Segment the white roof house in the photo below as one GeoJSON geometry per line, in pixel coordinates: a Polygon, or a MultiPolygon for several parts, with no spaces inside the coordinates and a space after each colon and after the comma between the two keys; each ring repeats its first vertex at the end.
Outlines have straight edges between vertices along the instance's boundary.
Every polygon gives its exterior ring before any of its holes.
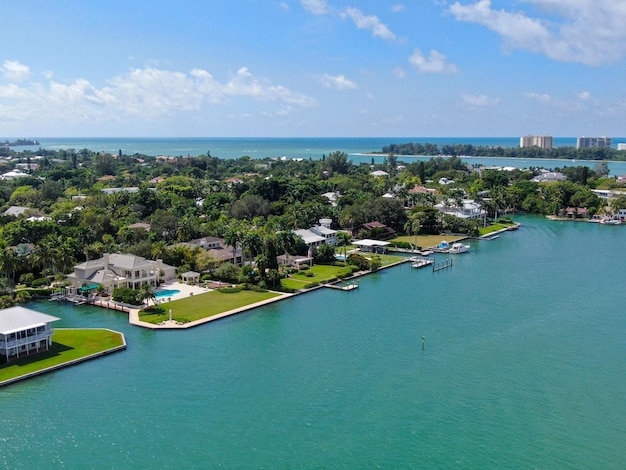
{"type": "Polygon", "coordinates": [[[467,199],[463,199],[460,206],[456,206],[455,201],[451,200],[446,203],[442,202],[435,205],[435,208],[447,214],[455,216],[464,219],[480,218],[484,216],[486,211],[482,208],[480,204],[473,200],[467,199]]]}
{"type": "Polygon", "coordinates": [[[130,254],[111,254],[105,253],[102,258],[81,263],[74,267],[74,272],[66,276],[76,290],[84,286],[96,286],[101,285],[110,290],[117,287],[125,287],[137,289],[145,284],[157,286],[160,279],[167,280],[174,279],[176,272],[176,268],[165,264],[160,260],[150,260],[130,254]]]}
{"type": "Polygon", "coordinates": [[[47,351],[51,343],[51,338],[54,332],[50,323],[61,319],[60,318],[45,314],[19,306],[9,308],[0,310],[0,363],[39,352],[47,351]]]}
{"type": "Polygon", "coordinates": [[[315,226],[308,229],[303,229],[295,230],[294,234],[301,237],[308,246],[318,246],[322,244],[336,245],[337,241],[337,231],[330,228],[331,219],[320,219],[320,225],[315,226]]]}
{"type": "Polygon", "coordinates": [[[563,181],[568,178],[563,173],[557,172],[544,171],[539,175],[531,179],[534,182],[552,182],[563,181]]]}
{"type": "Polygon", "coordinates": [[[0,179],[7,180],[11,180],[24,177],[28,177],[30,175],[28,174],[23,172],[18,169],[16,169],[0,175],[0,179]]]}
{"type": "Polygon", "coordinates": [[[27,212],[31,208],[20,206],[11,206],[6,210],[5,210],[3,214],[5,215],[18,217],[18,216],[22,215],[27,212]]]}
{"type": "Polygon", "coordinates": [[[389,176],[389,173],[382,170],[375,170],[377,171],[370,172],[370,175],[377,177],[389,176]]]}

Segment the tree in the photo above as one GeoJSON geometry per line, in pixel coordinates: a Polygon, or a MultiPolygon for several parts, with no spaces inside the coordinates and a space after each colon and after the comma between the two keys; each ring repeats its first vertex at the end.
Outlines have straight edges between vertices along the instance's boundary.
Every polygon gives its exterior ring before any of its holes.
{"type": "Polygon", "coordinates": [[[335,261],[335,247],[331,245],[327,244],[323,244],[318,246],[314,253],[314,260],[316,263],[325,264],[331,263],[335,261]]]}
{"type": "Polygon", "coordinates": [[[141,299],[146,301],[146,302],[149,307],[149,303],[152,299],[153,303],[156,301],[156,295],[155,290],[153,286],[149,284],[143,284],[141,287],[140,291],[141,299]]]}
{"type": "Polygon", "coordinates": [[[287,265],[289,261],[289,251],[295,247],[296,243],[296,237],[294,233],[290,230],[284,230],[277,233],[277,248],[284,252],[286,263],[287,265]]]}
{"type": "Polygon", "coordinates": [[[239,243],[241,242],[242,236],[239,226],[236,224],[232,224],[229,226],[224,234],[224,243],[232,248],[233,258],[233,262],[236,263],[236,251],[239,243]]]}
{"type": "Polygon", "coordinates": [[[406,233],[415,235],[415,242],[414,249],[418,250],[417,237],[421,226],[420,221],[417,213],[415,213],[410,216],[408,221],[404,224],[404,229],[406,233]]]}
{"type": "Polygon", "coordinates": [[[352,238],[350,234],[346,232],[342,231],[341,231],[337,233],[337,242],[338,246],[343,246],[343,257],[344,261],[347,260],[347,247],[351,242],[352,238]]]}

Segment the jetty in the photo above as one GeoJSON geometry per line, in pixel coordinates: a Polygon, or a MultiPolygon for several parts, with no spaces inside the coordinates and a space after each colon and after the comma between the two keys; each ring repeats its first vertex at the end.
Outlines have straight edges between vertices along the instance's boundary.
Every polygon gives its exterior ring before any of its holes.
{"type": "Polygon", "coordinates": [[[336,284],[324,284],[324,288],[325,287],[338,290],[347,291],[351,291],[359,288],[359,281],[357,280],[344,285],[336,284]]]}
{"type": "Polygon", "coordinates": [[[434,260],[433,259],[425,258],[413,257],[415,258],[411,258],[411,268],[415,268],[417,269],[425,267],[434,264],[434,260]]]}
{"type": "Polygon", "coordinates": [[[436,262],[432,264],[432,271],[435,272],[452,267],[453,263],[452,258],[448,258],[440,262],[436,262]]]}

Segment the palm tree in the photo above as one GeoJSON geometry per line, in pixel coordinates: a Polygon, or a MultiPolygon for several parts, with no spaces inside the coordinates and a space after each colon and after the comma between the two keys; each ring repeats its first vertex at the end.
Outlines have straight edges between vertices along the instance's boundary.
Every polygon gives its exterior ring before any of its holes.
{"type": "Polygon", "coordinates": [[[346,232],[342,231],[340,231],[337,235],[337,242],[339,246],[343,246],[344,247],[343,251],[344,261],[348,260],[347,259],[347,247],[351,242],[352,238],[350,234],[346,232]]]}
{"type": "Polygon", "coordinates": [[[154,303],[156,299],[156,295],[155,291],[154,286],[153,286],[149,284],[143,284],[141,287],[141,299],[146,301],[146,302],[149,307],[149,303],[151,299],[154,303]]]}
{"type": "Polygon", "coordinates": [[[417,241],[417,236],[421,227],[420,221],[416,214],[412,214],[409,219],[404,225],[404,229],[410,236],[411,234],[415,235],[415,249],[416,251],[418,246],[417,241]]]}
{"type": "Polygon", "coordinates": [[[290,230],[284,230],[277,233],[277,242],[278,248],[284,251],[286,264],[290,263],[289,262],[289,250],[293,249],[296,243],[296,238],[294,232],[290,230]]]}
{"type": "Polygon", "coordinates": [[[232,247],[233,257],[233,264],[237,265],[236,260],[236,253],[237,247],[240,242],[242,238],[242,235],[237,224],[232,224],[234,225],[229,226],[224,234],[224,243],[228,246],[232,247]]]}

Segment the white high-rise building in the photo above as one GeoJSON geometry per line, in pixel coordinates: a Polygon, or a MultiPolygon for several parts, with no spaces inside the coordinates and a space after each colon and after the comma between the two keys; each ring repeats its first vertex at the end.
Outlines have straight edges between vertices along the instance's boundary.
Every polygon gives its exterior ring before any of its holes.
{"type": "Polygon", "coordinates": [[[544,149],[549,149],[553,148],[553,137],[550,135],[542,135],[536,136],[528,135],[520,138],[520,147],[522,148],[531,147],[535,146],[544,149]]]}

